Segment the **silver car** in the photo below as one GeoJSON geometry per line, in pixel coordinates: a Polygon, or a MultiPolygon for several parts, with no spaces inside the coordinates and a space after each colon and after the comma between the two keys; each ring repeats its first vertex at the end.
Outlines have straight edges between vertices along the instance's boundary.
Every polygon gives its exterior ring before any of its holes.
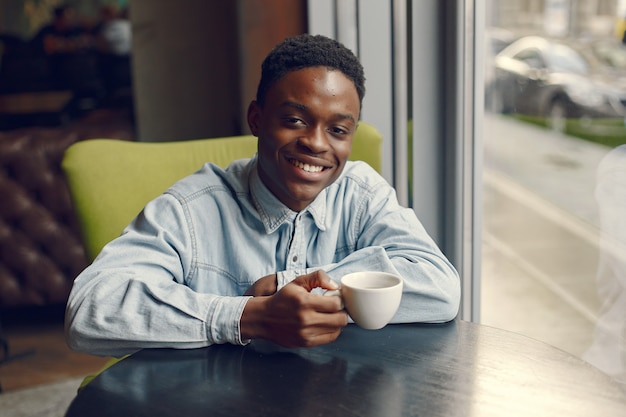
{"type": "Polygon", "coordinates": [[[516,40],[498,54],[495,59],[495,70],[494,91],[500,112],[546,117],[550,126],[558,130],[564,129],[566,119],[617,118],[625,119],[626,115],[626,72],[611,70],[579,49],[581,44],[561,39],[550,39],[538,36],[528,36],[516,40]]]}

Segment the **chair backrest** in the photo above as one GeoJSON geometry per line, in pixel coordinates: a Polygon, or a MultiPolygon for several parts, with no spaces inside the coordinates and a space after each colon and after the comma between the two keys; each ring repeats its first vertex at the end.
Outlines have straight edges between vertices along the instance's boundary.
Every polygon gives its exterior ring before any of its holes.
{"type": "MultiPolygon", "coordinates": [[[[176,181],[196,171],[207,161],[225,167],[234,160],[253,156],[257,149],[257,139],[253,136],[235,136],[231,137],[171,142],[133,142],[111,139],[94,139],[77,142],[66,150],[62,164],[77,215],[88,258],[92,261],[105,245],[120,234],[123,229],[141,210],[145,204],[162,193],[176,181]]],[[[382,135],[372,126],[361,122],[355,134],[350,160],[364,160],[380,173],[382,162],[382,135]]]]}

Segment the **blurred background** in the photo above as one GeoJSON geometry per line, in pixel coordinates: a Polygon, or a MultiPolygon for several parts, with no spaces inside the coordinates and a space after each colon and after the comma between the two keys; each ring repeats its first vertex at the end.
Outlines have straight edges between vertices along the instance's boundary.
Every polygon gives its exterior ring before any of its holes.
{"type": "Polygon", "coordinates": [[[517,331],[557,346],[587,360],[622,382],[626,382],[626,229],[626,68],[625,28],[626,2],[619,0],[514,0],[510,1],[487,1],[485,9],[485,32],[483,140],[484,161],[483,170],[482,289],[481,316],[483,322],[517,331]]]}

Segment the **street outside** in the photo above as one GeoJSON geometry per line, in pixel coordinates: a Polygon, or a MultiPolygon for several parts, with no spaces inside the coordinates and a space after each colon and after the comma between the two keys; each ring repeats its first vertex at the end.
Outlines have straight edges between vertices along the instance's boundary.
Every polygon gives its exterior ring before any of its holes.
{"type": "Polygon", "coordinates": [[[591,343],[600,307],[596,284],[599,254],[599,220],[597,203],[595,199],[596,173],[599,162],[612,149],[500,115],[487,113],[484,119],[483,224],[483,241],[481,293],[481,321],[485,324],[512,330],[546,342],[578,356],[583,356],[591,343]]]}

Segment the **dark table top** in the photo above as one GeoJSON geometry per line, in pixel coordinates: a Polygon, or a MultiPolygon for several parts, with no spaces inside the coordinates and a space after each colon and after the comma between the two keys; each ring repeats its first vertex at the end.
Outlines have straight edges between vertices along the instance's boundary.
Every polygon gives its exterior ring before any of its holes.
{"type": "Polygon", "coordinates": [[[143,350],[113,366],[101,374],[79,393],[69,408],[67,416],[177,416],[374,416],[378,417],[435,416],[626,416],[626,388],[578,358],[541,342],[514,333],[463,321],[437,325],[389,325],[381,330],[367,331],[350,324],[335,343],[313,348],[284,349],[263,341],[254,341],[248,346],[221,345],[191,350],[143,350]]]}

